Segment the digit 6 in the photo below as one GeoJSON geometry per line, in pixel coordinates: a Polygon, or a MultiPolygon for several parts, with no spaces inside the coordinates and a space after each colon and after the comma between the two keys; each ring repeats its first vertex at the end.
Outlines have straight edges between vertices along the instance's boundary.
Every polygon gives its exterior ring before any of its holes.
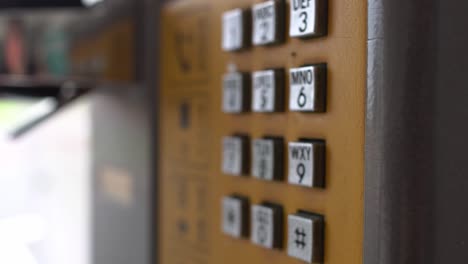
{"type": "Polygon", "coordinates": [[[307,101],[307,98],[305,92],[304,94],[304,89],[306,88],[302,87],[301,86],[300,92],[297,99],[297,103],[301,108],[305,106],[307,101]]]}

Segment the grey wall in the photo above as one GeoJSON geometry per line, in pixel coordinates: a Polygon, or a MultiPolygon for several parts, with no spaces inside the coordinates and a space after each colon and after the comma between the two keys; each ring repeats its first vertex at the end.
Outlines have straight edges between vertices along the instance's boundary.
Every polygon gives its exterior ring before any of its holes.
{"type": "Polygon", "coordinates": [[[93,95],[93,149],[94,153],[93,162],[93,234],[93,263],[100,264],[150,264],[151,230],[151,218],[152,211],[150,202],[151,198],[151,157],[150,128],[149,116],[146,109],[146,98],[138,87],[132,87],[120,90],[111,87],[107,89],[103,88],[93,95]],[[130,193],[125,187],[125,183],[129,183],[130,193]],[[128,178],[122,184],[122,178],[128,178]],[[130,203],[126,200],[130,197],[130,203]]]}
{"type": "Polygon", "coordinates": [[[368,99],[366,142],[366,198],[364,263],[369,264],[414,264],[465,263],[468,258],[468,212],[466,205],[468,198],[468,160],[466,156],[468,127],[468,78],[468,34],[466,34],[468,2],[453,0],[369,0],[370,14],[368,99]]]}
{"type": "MultiPolygon", "coordinates": [[[[134,87],[126,90],[112,88],[99,90],[95,95],[94,108],[94,145],[95,155],[94,210],[93,225],[94,229],[93,264],[142,264],[155,263],[158,255],[157,248],[157,187],[156,174],[157,170],[158,106],[158,45],[159,27],[157,23],[159,14],[160,1],[146,0],[136,0],[131,2],[133,8],[122,8],[134,13],[136,20],[135,70],[137,74],[134,87]],[[109,164],[114,165],[128,170],[134,183],[134,202],[130,208],[117,204],[105,194],[99,186],[99,168],[109,164]]],[[[130,2],[123,0],[118,0],[124,5],[130,2]]]]}

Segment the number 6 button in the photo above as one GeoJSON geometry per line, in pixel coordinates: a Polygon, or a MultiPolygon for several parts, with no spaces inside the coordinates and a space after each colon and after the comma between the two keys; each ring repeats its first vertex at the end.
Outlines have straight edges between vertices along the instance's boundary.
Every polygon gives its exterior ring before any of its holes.
{"type": "Polygon", "coordinates": [[[298,142],[290,142],[288,148],[289,165],[288,172],[288,181],[290,184],[308,187],[316,187],[321,188],[325,187],[325,141],[313,139],[303,139],[298,142]]]}
{"type": "Polygon", "coordinates": [[[327,76],[326,64],[318,64],[316,65],[306,66],[298,68],[294,68],[290,69],[290,96],[289,107],[290,111],[319,112],[325,112],[326,104],[326,86],[327,76]]]}
{"type": "Polygon", "coordinates": [[[328,0],[291,0],[290,25],[290,29],[289,33],[291,37],[298,37],[302,38],[315,37],[323,36],[327,34],[327,24],[328,0]]]}

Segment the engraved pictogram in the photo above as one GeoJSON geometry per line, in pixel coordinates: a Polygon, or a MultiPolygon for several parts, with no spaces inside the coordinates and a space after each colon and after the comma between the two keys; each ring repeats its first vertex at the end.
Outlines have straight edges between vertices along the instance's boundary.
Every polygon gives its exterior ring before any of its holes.
{"type": "Polygon", "coordinates": [[[175,53],[177,61],[181,70],[185,73],[190,72],[192,69],[192,62],[188,56],[187,53],[187,47],[189,47],[194,44],[193,43],[193,37],[190,33],[182,32],[177,32],[175,35],[175,42],[174,40],[176,52],[175,53]]]}
{"type": "Polygon", "coordinates": [[[189,224],[187,220],[187,219],[182,218],[178,220],[177,224],[177,228],[179,232],[180,235],[186,235],[189,231],[189,224]]]}
{"type": "Polygon", "coordinates": [[[171,24],[168,28],[171,35],[167,37],[170,42],[170,48],[167,56],[168,62],[164,65],[168,67],[168,72],[171,72],[172,83],[183,84],[184,91],[188,91],[193,87],[199,87],[195,84],[206,84],[209,79],[209,55],[210,46],[208,42],[211,33],[209,16],[207,15],[207,11],[205,7],[195,10],[191,8],[188,10],[181,10],[175,13],[171,24]]]}

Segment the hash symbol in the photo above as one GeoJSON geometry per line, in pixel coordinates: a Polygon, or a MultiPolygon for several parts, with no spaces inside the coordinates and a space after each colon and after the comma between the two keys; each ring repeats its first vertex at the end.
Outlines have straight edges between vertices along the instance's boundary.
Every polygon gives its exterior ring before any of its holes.
{"type": "Polygon", "coordinates": [[[301,229],[297,228],[295,230],[296,240],[294,241],[296,245],[297,249],[298,248],[304,249],[306,245],[305,239],[306,235],[305,231],[302,227],[301,229]]]}

